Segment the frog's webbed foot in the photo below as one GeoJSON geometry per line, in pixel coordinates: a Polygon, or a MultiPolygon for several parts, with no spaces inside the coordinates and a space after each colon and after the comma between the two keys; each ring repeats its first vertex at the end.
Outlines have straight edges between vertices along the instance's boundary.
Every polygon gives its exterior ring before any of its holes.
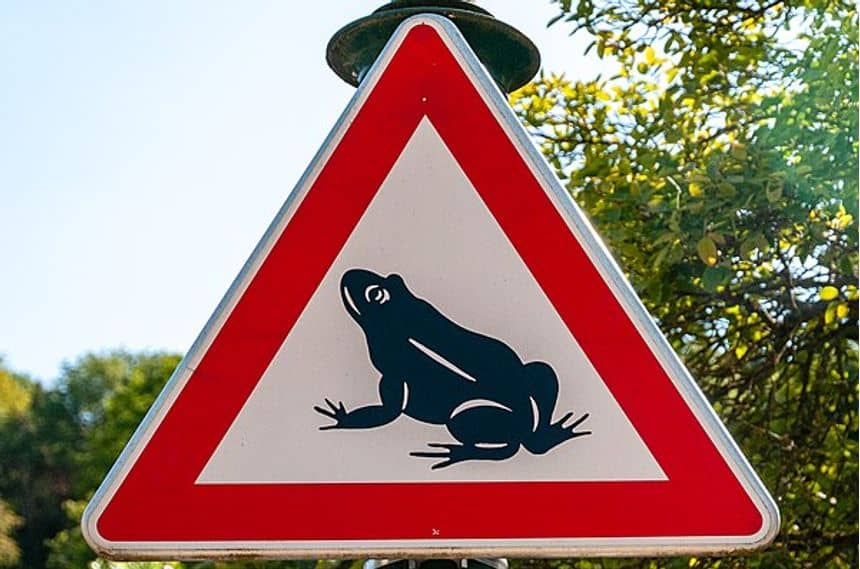
{"type": "Polygon", "coordinates": [[[410,453],[410,456],[422,458],[442,458],[443,460],[432,465],[431,469],[437,469],[446,467],[470,459],[465,449],[470,448],[460,444],[448,443],[428,443],[428,447],[442,449],[438,451],[415,451],[410,453]]]}
{"type": "Polygon", "coordinates": [[[587,412],[569,424],[570,419],[574,416],[574,412],[568,412],[559,420],[550,424],[546,427],[540,428],[524,441],[523,444],[530,452],[537,454],[543,454],[558,445],[568,440],[592,434],[590,430],[579,431],[575,430],[590,416],[587,412]]]}
{"type": "Polygon", "coordinates": [[[411,451],[410,456],[422,458],[439,458],[443,460],[432,465],[431,469],[435,470],[468,460],[503,460],[515,454],[519,445],[511,444],[489,448],[465,445],[457,443],[428,443],[428,447],[444,450],[432,451],[411,451]]]}
{"type": "Polygon", "coordinates": [[[337,405],[332,401],[326,397],[325,401],[328,407],[314,406],[314,410],[318,413],[335,421],[333,424],[325,425],[319,427],[320,430],[326,430],[339,428],[343,428],[349,413],[341,400],[337,405]]]}

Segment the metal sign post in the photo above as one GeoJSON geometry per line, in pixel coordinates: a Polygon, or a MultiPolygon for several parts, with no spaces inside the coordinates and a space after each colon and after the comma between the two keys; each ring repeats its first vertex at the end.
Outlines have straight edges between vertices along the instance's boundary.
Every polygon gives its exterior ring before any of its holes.
{"type": "Polygon", "coordinates": [[[455,24],[503,92],[510,92],[528,83],[538,71],[540,64],[540,55],[537,48],[529,38],[513,27],[493,17],[491,13],[470,2],[459,0],[395,0],[378,8],[370,15],[347,24],[332,37],[327,48],[326,58],[329,65],[340,78],[356,87],[378,57],[398,26],[407,18],[421,14],[434,14],[444,16],[455,24]]]}
{"type": "Polygon", "coordinates": [[[380,559],[370,559],[364,563],[364,569],[508,569],[509,565],[506,559],[427,559],[423,560],[413,559],[390,560],[380,559]]]}

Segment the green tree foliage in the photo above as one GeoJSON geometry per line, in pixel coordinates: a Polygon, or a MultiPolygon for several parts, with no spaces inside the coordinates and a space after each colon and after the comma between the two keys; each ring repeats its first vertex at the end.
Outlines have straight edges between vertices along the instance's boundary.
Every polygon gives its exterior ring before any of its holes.
{"type": "MultiPolygon", "coordinates": [[[[2,358],[0,358],[0,425],[7,421],[11,421],[27,413],[32,400],[33,385],[29,378],[13,373],[5,367],[2,358]]],[[[21,520],[6,502],[0,500],[0,567],[8,567],[13,566],[18,562],[20,555],[20,549],[13,533],[21,526],[21,520]]]]}
{"type": "Polygon", "coordinates": [[[60,377],[51,388],[45,388],[0,366],[0,496],[9,496],[9,501],[21,514],[20,518],[0,501],[0,567],[38,568],[139,569],[187,568],[192,569],[254,569],[261,567],[300,569],[355,569],[357,562],[332,562],[328,561],[265,563],[260,561],[224,563],[214,562],[182,563],[117,563],[97,558],[83,539],[79,524],[85,506],[178,364],[180,356],[169,354],[132,354],[120,352],[84,355],[73,364],[65,366],[60,377]],[[5,538],[17,528],[15,540],[5,538]]]}
{"type": "Polygon", "coordinates": [[[0,500],[0,567],[10,567],[17,563],[20,556],[20,551],[17,543],[13,535],[14,530],[20,525],[20,519],[10,508],[6,503],[0,500]]]}
{"type": "Polygon", "coordinates": [[[86,500],[66,500],[62,505],[69,526],[44,542],[48,553],[44,567],[48,569],[61,569],[73,567],[87,567],[93,563],[96,557],[84,540],[78,523],[86,506],[86,500]]]}
{"type": "MultiPolygon", "coordinates": [[[[178,362],[178,356],[159,354],[132,355],[122,351],[103,355],[85,355],[73,364],[65,366],[61,376],[51,388],[45,388],[21,376],[15,376],[13,381],[2,379],[13,374],[4,368],[0,373],[0,493],[21,517],[21,525],[15,535],[21,551],[18,567],[35,568],[46,566],[48,551],[44,542],[78,523],[69,519],[69,513],[81,505],[105,474],[139,420],[178,362]]],[[[94,556],[81,542],[72,540],[79,553],[89,556],[61,566],[84,567],[94,556]]],[[[52,556],[58,549],[52,545],[52,556]]]]}
{"type": "MultiPolygon", "coordinates": [[[[585,82],[548,75],[512,94],[511,101],[578,203],[586,211],[645,302],[779,502],[784,526],[774,547],[752,558],[719,561],[697,559],[615,562],[617,566],[857,566],[857,216],[858,196],[857,13],[854,3],[808,0],[804,2],[687,0],[608,0],[604,2],[557,0],[560,24],[593,36],[592,47],[605,62],[608,76],[585,82]]],[[[608,562],[578,564],[582,567],[615,566],[608,562]]]]}
{"type": "Polygon", "coordinates": [[[0,422],[13,417],[19,416],[27,412],[32,401],[33,383],[25,376],[13,373],[5,367],[2,357],[0,360],[0,422]]]}

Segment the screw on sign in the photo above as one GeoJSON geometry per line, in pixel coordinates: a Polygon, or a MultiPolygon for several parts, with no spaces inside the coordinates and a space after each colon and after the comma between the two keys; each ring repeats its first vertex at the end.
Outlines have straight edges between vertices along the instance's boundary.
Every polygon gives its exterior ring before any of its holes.
{"type": "Polygon", "coordinates": [[[780,524],[775,504],[641,304],[601,242],[520,127],[499,90],[454,24],[432,13],[403,20],[361,82],[357,94],[88,507],[81,524],[88,542],[103,556],[120,559],[251,557],[271,558],[576,556],[730,552],[763,547],[772,540],[780,524]],[[332,510],[357,514],[332,518],[332,510]]]}

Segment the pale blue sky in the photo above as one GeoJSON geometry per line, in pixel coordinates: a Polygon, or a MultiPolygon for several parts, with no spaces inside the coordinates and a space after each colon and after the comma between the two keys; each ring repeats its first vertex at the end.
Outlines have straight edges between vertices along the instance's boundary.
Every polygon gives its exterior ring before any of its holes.
{"type": "MultiPolygon", "coordinates": [[[[14,0],[0,3],[0,253],[3,271],[0,283],[0,352],[11,367],[50,382],[63,364],[86,352],[113,348],[187,350],[354,92],[325,66],[324,51],[328,39],[341,25],[368,13],[383,1],[318,2],[248,1],[49,2],[14,0]]],[[[600,61],[582,55],[588,38],[569,38],[563,25],[546,30],[545,23],[556,12],[547,1],[488,0],[478,3],[526,33],[541,49],[545,69],[590,78],[600,71],[600,61]]]]}

